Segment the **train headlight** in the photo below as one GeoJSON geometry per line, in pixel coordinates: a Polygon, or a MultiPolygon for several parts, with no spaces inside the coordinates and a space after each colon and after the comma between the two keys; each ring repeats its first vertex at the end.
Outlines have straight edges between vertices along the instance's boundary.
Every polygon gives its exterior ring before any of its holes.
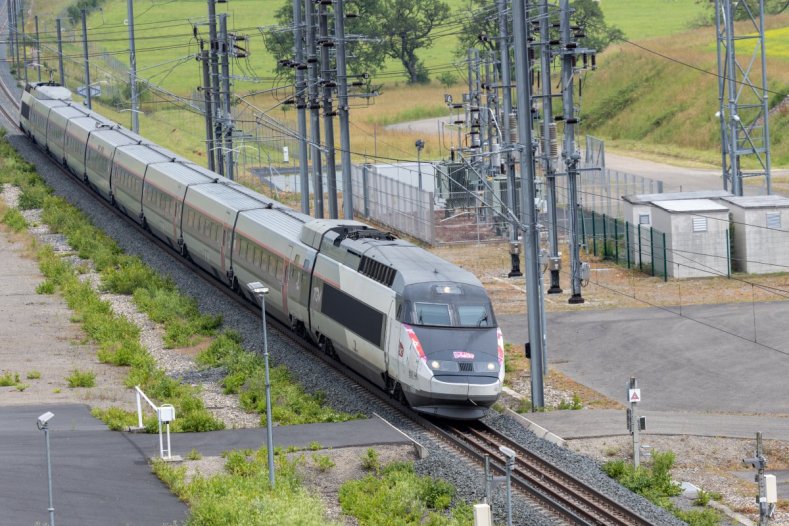
{"type": "Polygon", "coordinates": [[[487,362],[487,370],[490,371],[495,371],[497,368],[497,364],[493,362],[489,362],[488,364],[487,362]]]}
{"type": "Polygon", "coordinates": [[[434,360],[430,362],[430,366],[433,370],[437,370],[441,368],[441,362],[438,361],[438,360],[434,360]]]}

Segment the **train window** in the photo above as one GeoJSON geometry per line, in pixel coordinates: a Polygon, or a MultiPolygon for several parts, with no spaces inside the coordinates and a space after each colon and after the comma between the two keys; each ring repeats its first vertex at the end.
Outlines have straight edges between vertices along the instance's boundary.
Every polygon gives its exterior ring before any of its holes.
{"type": "Polygon", "coordinates": [[[460,326],[476,326],[478,327],[490,325],[491,321],[486,308],[484,305],[458,305],[457,307],[459,322],[460,326]]]}
{"type": "Polygon", "coordinates": [[[415,304],[416,316],[416,323],[422,325],[435,325],[448,326],[452,325],[450,316],[449,305],[445,304],[427,303],[416,302],[415,304]]]}

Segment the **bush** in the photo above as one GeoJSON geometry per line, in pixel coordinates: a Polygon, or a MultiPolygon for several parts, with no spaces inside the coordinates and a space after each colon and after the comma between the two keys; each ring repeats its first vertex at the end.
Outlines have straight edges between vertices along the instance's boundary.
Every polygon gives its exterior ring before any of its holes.
{"type": "Polygon", "coordinates": [[[21,213],[16,209],[11,208],[7,210],[3,215],[2,222],[10,227],[14,232],[20,232],[26,230],[28,225],[25,219],[21,213]]]}
{"type": "Polygon", "coordinates": [[[0,387],[4,387],[13,386],[20,382],[20,378],[18,373],[7,372],[0,376],[0,387]]]}
{"type": "Polygon", "coordinates": [[[361,480],[348,481],[340,488],[339,499],[344,512],[357,518],[359,525],[392,525],[415,526],[424,524],[453,526],[470,523],[472,514],[470,505],[460,504],[447,514],[453,498],[455,490],[453,486],[445,481],[417,475],[410,463],[399,462],[388,465],[381,471],[380,476],[369,475],[361,480]]]}
{"type": "Polygon", "coordinates": [[[83,371],[76,369],[73,370],[71,375],[66,378],[70,388],[90,388],[95,386],[95,382],[96,376],[94,372],[90,371],[83,371]]]}

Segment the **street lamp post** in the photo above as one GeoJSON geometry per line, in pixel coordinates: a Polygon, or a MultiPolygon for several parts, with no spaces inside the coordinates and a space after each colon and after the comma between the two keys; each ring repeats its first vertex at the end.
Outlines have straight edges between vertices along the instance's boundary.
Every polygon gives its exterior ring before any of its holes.
{"type": "Polygon", "coordinates": [[[261,308],[264,340],[264,358],[265,380],[266,416],[268,466],[270,486],[273,489],[275,485],[274,464],[274,452],[272,426],[272,412],[270,391],[269,358],[267,339],[266,312],[265,307],[265,297],[268,293],[269,289],[259,282],[252,282],[247,285],[249,291],[259,299],[261,304],[261,308]]]}
{"type": "Polygon", "coordinates": [[[48,421],[55,415],[49,411],[37,418],[37,425],[38,429],[43,431],[45,436],[47,461],[48,481],[49,503],[48,511],[49,513],[49,526],[55,526],[52,487],[51,461],[50,450],[49,432],[48,421]]]}
{"type": "Polygon", "coordinates": [[[422,189],[422,183],[421,160],[421,152],[425,145],[424,141],[421,138],[415,141],[415,146],[417,150],[418,164],[418,187],[421,192],[422,189]]]}

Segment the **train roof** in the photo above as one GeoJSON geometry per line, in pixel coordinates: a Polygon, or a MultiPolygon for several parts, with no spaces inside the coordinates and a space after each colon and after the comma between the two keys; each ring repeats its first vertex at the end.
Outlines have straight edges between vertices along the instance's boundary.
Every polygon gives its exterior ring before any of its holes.
{"type": "Polygon", "coordinates": [[[363,246],[367,245],[366,249],[362,254],[367,257],[378,261],[396,269],[398,276],[394,281],[393,288],[398,289],[402,286],[428,282],[447,282],[467,284],[482,287],[481,283],[472,273],[444,260],[429,252],[408,242],[401,240],[386,242],[375,240],[366,240],[357,243],[363,246]]]}
{"type": "Polygon", "coordinates": [[[70,90],[62,86],[52,83],[47,82],[45,83],[31,83],[29,87],[32,94],[36,99],[43,100],[49,100],[72,101],[72,94],[70,90]]]}
{"type": "Polygon", "coordinates": [[[141,164],[146,165],[153,163],[160,163],[172,161],[172,158],[166,156],[162,153],[146,144],[128,144],[130,145],[118,146],[118,153],[124,153],[132,157],[141,164]]]}
{"type": "MultiPolygon", "coordinates": [[[[275,208],[268,209],[263,208],[243,212],[241,217],[246,217],[251,221],[262,226],[266,231],[272,231],[291,239],[298,239],[304,222],[300,221],[288,214],[283,214],[282,211],[275,208]]],[[[241,226],[241,219],[239,219],[239,226],[241,226]]]]}

